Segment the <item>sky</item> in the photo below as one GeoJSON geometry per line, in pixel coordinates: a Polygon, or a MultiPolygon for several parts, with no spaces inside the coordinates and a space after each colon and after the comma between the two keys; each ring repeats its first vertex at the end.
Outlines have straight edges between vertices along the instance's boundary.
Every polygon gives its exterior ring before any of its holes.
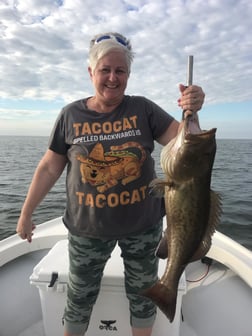
{"type": "Polygon", "coordinates": [[[107,1],[77,0],[0,0],[0,135],[39,135],[48,136],[62,107],[72,101],[93,95],[94,91],[87,70],[89,41],[95,34],[116,31],[126,35],[131,41],[135,56],[126,93],[145,96],[158,104],[179,121],[182,113],[176,103],[179,96],[178,83],[186,83],[188,55],[194,55],[193,83],[202,87],[206,95],[205,102],[199,115],[201,127],[205,130],[217,126],[217,138],[252,138],[252,0],[113,0],[107,1]]]}

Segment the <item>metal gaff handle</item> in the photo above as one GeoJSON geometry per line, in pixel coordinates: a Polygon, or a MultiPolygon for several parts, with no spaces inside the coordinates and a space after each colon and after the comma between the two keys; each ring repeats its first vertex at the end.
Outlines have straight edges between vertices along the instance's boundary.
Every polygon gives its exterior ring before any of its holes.
{"type": "Polygon", "coordinates": [[[194,56],[190,55],[188,57],[188,62],[187,77],[187,86],[188,86],[192,85],[193,79],[193,57],[194,56]]]}
{"type": "MultiPolygon", "coordinates": [[[[188,56],[187,73],[187,84],[186,82],[187,86],[188,86],[192,85],[193,77],[193,56],[191,55],[188,56]]],[[[183,111],[182,114],[182,120],[184,120],[184,115],[185,111],[183,111]]]]}

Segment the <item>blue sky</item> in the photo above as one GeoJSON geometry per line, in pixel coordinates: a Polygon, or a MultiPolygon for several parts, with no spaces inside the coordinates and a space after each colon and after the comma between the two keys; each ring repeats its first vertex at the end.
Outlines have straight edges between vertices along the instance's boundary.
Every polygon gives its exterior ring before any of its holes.
{"type": "Polygon", "coordinates": [[[0,135],[49,135],[60,109],[67,103],[93,94],[93,88],[87,72],[87,61],[89,41],[95,33],[111,31],[118,31],[130,38],[135,52],[135,57],[127,90],[128,94],[143,95],[156,102],[179,120],[182,114],[177,106],[178,84],[186,82],[187,55],[194,55],[194,83],[202,86],[206,94],[204,107],[200,113],[201,126],[205,129],[217,127],[217,138],[252,138],[252,40],[250,34],[252,30],[252,2],[248,0],[189,0],[122,0],[100,1],[98,6],[94,0],[68,0],[64,1],[44,0],[3,0],[0,4],[0,34],[1,38],[0,51],[0,135]]]}

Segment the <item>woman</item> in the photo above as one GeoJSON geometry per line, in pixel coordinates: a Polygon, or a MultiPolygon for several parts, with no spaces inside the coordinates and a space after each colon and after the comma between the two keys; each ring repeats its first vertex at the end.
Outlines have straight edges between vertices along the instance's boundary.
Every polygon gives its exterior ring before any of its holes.
{"type": "MultiPolygon", "coordinates": [[[[17,232],[21,238],[31,242],[35,226],[32,220],[32,213],[58,179],[67,165],[67,182],[66,186],[67,202],[63,220],[69,231],[69,257],[70,261],[68,295],[64,316],[65,336],[83,335],[87,329],[92,309],[97,297],[104,267],[116,243],[121,247],[125,268],[125,287],[130,306],[130,320],[133,336],[150,336],[157,309],[150,300],[139,295],[141,291],[156,282],[158,263],[155,253],[161,234],[164,211],[162,200],[148,196],[148,186],[151,180],[156,177],[151,153],[154,148],[154,139],[164,146],[176,135],[180,124],[154,103],[143,97],[124,95],[130,73],[133,54],[129,40],[117,33],[105,33],[94,37],[90,42],[89,65],[88,71],[94,86],[94,96],[71,103],[64,107],[57,120],[51,135],[48,148],[36,170],[18,221],[17,232]]],[[[199,111],[203,103],[204,94],[201,88],[196,86],[185,87],[181,84],[179,104],[183,110],[199,111]]]]}

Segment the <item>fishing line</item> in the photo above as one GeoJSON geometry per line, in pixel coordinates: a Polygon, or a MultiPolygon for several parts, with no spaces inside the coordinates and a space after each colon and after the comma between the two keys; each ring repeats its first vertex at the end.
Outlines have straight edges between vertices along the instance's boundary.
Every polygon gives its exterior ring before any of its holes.
{"type": "Polygon", "coordinates": [[[186,279],[187,282],[194,283],[202,281],[208,274],[210,269],[210,265],[207,265],[207,269],[203,276],[202,275],[199,279],[195,280],[186,279]]]}
{"type": "Polygon", "coordinates": [[[212,263],[213,260],[211,258],[205,257],[201,259],[202,263],[207,265],[207,269],[203,276],[202,275],[199,279],[195,280],[186,279],[187,282],[194,283],[202,281],[205,277],[206,278],[209,273],[210,267],[212,263]]]}

